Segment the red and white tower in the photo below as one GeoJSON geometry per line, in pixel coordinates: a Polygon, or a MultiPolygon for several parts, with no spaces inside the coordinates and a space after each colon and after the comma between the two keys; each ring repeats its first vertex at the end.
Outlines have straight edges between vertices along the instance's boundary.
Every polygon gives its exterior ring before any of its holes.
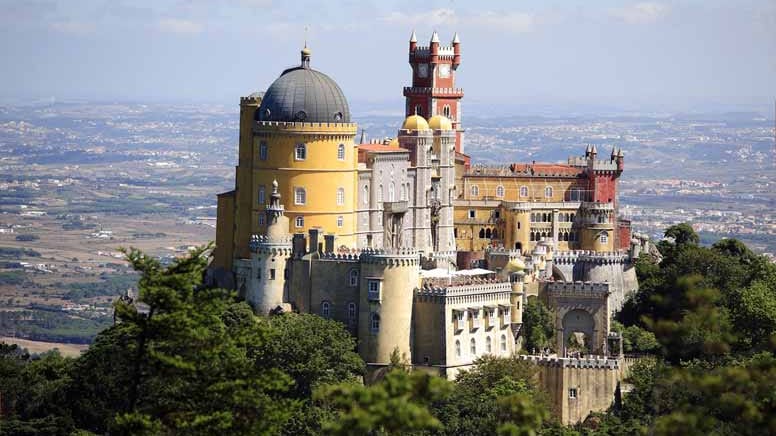
{"type": "Polygon", "coordinates": [[[449,46],[441,46],[437,32],[433,32],[429,46],[418,46],[415,32],[413,31],[409,43],[409,62],[413,71],[412,86],[404,88],[403,93],[406,99],[406,116],[417,114],[427,118],[437,115],[443,115],[450,119],[456,132],[455,150],[459,154],[464,154],[464,131],[461,125],[461,100],[463,96],[463,90],[455,87],[455,74],[461,60],[460,41],[456,32],[449,46]]]}

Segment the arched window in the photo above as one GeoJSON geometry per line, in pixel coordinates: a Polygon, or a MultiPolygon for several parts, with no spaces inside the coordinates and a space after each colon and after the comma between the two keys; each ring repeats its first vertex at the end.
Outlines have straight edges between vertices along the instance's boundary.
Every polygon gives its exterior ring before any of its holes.
{"type": "Polygon", "coordinates": [[[402,184],[401,187],[401,199],[402,201],[406,201],[407,199],[407,193],[408,191],[407,186],[406,184],[402,184]]]}
{"type": "Polygon", "coordinates": [[[606,216],[603,214],[599,214],[598,217],[598,223],[605,223],[606,221],[606,216]]]}
{"type": "Polygon", "coordinates": [[[306,158],[306,148],[305,144],[297,144],[295,148],[295,160],[305,160],[306,158]]]}
{"type": "Polygon", "coordinates": [[[351,269],[349,273],[349,286],[354,287],[358,285],[359,277],[359,271],[356,269],[351,269]]]}
{"type": "Polygon", "coordinates": [[[542,215],[541,222],[548,222],[548,215],[547,213],[543,213],[542,215]]]}
{"type": "Polygon", "coordinates": [[[337,217],[337,227],[341,228],[342,227],[344,226],[344,217],[341,215],[337,217]]]}
{"type": "Polygon", "coordinates": [[[526,197],[529,195],[529,191],[527,186],[521,186],[520,189],[520,196],[522,197],[526,197]]]}
{"type": "Polygon", "coordinates": [[[500,185],[498,185],[496,189],[496,196],[499,197],[504,197],[505,191],[504,186],[500,185]]]}
{"type": "Polygon", "coordinates": [[[380,317],[378,313],[372,312],[370,322],[371,320],[371,331],[374,333],[378,332],[380,327],[380,317]]]}
{"type": "Polygon", "coordinates": [[[476,342],[475,338],[472,338],[470,341],[470,353],[472,356],[476,356],[477,352],[476,351],[476,342]]]}
{"type": "Polygon", "coordinates": [[[383,199],[383,185],[381,184],[380,183],[377,194],[377,199],[378,203],[382,203],[383,199]]]}
{"type": "Polygon", "coordinates": [[[422,106],[420,104],[416,104],[414,110],[415,110],[415,114],[418,115],[423,116],[422,106]]]}
{"type": "Polygon", "coordinates": [[[530,236],[529,240],[531,241],[535,241],[535,234],[534,232],[530,232],[530,236]]]}
{"type": "Polygon", "coordinates": [[[330,312],[331,306],[329,302],[328,301],[324,301],[321,305],[321,316],[325,318],[329,318],[330,316],[330,312]]]}
{"type": "Polygon", "coordinates": [[[479,238],[485,238],[485,233],[486,235],[484,228],[481,228],[479,234],[479,238]]]}
{"type": "Polygon", "coordinates": [[[518,231],[521,227],[521,224],[518,220],[517,225],[517,226],[518,231]]]}
{"type": "Polygon", "coordinates": [[[263,141],[260,143],[259,150],[259,159],[263,161],[268,159],[268,147],[267,142],[263,141]]]}
{"type": "Polygon", "coordinates": [[[493,229],[492,236],[493,239],[498,239],[498,231],[497,229],[493,229]]]}
{"type": "Polygon", "coordinates": [[[389,202],[394,202],[395,200],[395,183],[393,182],[391,182],[389,186],[388,199],[389,202]]]}
{"type": "Polygon", "coordinates": [[[337,189],[336,198],[336,204],[340,206],[345,204],[345,193],[344,188],[341,187],[337,189]]]}
{"type": "Polygon", "coordinates": [[[473,185],[470,189],[471,195],[475,197],[479,195],[479,189],[477,185],[473,185]]]}
{"type": "Polygon", "coordinates": [[[492,233],[490,228],[487,228],[485,232],[485,237],[489,239],[492,237],[492,233]]]}
{"type": "Polygon", "coordinates": [[[487,354],[491,354],[492,352],[492,341],[491,337],[487,337],[486,340],[486,352],[487,354]]]}
{"type": "Polygon", "coordinates": [[[456,228],[454,228],[454,237],[457,238],[458,238],[458,229],[456,228]]]}
{"type": "Polygon", "coordinates": [[[569,241],[569,234],[566,232],[565,231],[562,235],[563,242],[564,241],[569,241]]]}
{"type": "Polygon", "coordinates": [[[265,186],[263,185],[262,184],[259,188],[258,193],[258,204],[261,205],[265,204],[265,186]]]}
{"type": "Polygon", "coordinates": [[[600,235],[600,241],[603,245],[604,244],[608,243],[608,232],[602,232],[600,235]]]}
{"type": "Polygon", "coordinates": [[[305,205],[306,203],[306,192],[305,188],[298,187],[296,188],[295,189],[295,198],[294,200],[296,205],[305,205]]]}
{"type": "Polygon", "coordinates": [[[573,222],[575,221],[575,215],[573,212],[570,216],[570,221],[573,222]]]}
{"type": "Polygon", "coordinates": [[[443,115],[448,118],[450,118],[450,114],[451,112],[450,107],[449,105],[445,105],[443,108],[443,115]]]}
{"type": "Polygon", "coordinates": [[[344,144],[340,144],[338,145],[337,154],[337,159],[340,160],[344,160],[345,158],[345,146],[344,144]]]}
{"type": "Polygon", "coordinates": [[[461,345],[460,340],[456,340],[455,343],[455,351],[456,357],[461,357],[461,345]]]}
{"type": "Polygon", "coordinates": [[[531,213],[530,218],[531,222],[536,222],[537,220],[537,214],[535,213],[531,213]]]}
{"type": "Polygon", "coordinates": [[[261,214],[258,217],[258,222],[259,226],[261,226],[265,225],[265,215],[261,214]]]}
{"type": "Polygon", "coordinates": [[[369,205],[369,196],[370,198],[369,191],[369,186],[367,185],[366,184],[363,188],[363,201],[365,205],[369,205]]]}
{"type": "Polygon", "coordinates": [[[353,322],[356,318],[357,312],[356,308],[356,304],[354,302],[350,302],[348,305],[348,319],[353,322]]]}
{"type": "Polygon", "coordinates": [[[295,219],[295,226],[298,227],[304,227],[304,217],[302,216],[297,216],[295,219]]]}
{"type": "Polygon", "coordinates": [[[506,336],[503,334],[502,333],[500,340],[500,347],[502,352],[506,352],[507,350],[507,345],[506,336]]]}
{"type": "Polygon", "coordinates": [[[552,198],[553,194],[553,188],[549,186],[545,188],[545,198],[552,198]]]}

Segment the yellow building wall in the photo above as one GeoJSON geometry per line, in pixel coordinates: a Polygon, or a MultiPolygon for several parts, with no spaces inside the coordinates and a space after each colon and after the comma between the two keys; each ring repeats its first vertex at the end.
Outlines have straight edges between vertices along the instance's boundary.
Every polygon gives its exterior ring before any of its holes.
{"type": "Polygon", "coordinates": [[[497,200],[513,202],[559,202],[564,200],[569,189],[577,186],[578,178],[551,178],[500,176],[465,176],[463,180],[463,198],[469,200],[497,200]],[[520,189],[523,185],[528,188],[528,196],[520,196],[520,189]],[[553,188],[551,197],[545,197],[545,190],[548,186],[553,188]],[[503,186],[504,196],[498,196],[498,186],[503,186]],[[477,187],[476,194],[471,191],[473,186],[477,187]]]}
{"type": "Polygon", "coordinates": [[[232,270],[233,256],[234,220],[234,209],[235,201],[234,191],[230,191],[219,195],[217,202],[216,242],[213,254],[214,256],[213,264],[216,268],[220,267],[228,270],[232,270]]]}

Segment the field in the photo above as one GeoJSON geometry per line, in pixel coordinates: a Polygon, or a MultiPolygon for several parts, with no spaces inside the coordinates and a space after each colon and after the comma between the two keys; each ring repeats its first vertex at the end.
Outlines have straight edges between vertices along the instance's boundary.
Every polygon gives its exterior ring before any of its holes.
{"type": "Polygon", "coordinates": [[[77,357],[88,348],[88,345],[35,341],[17,338],[7,337],[0,337],[0,342],[4,342],[10,344],[16,344],[28,350],[32,354],[40,354],[55,349],[57,349],[62,355],[70,357],[77,357]]]}

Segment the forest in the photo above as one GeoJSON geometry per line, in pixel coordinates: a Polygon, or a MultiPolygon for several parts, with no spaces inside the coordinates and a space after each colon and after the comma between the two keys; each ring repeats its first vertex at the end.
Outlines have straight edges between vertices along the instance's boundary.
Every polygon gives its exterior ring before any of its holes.
{"type": "MultiPolygon", "coordinates": [[[[561,426],[554,418],[546,394],[538,385],[532,363],[515,358],[481,357],[473,368],[451,381],[411,369],[405,357],[395,353],[383,379],[364,386],[365,362],[355,353],[356,343],[340,323],[313,315],[288,313],[266,317],[258,316],[231,292],[201,287],[209,247],[202,247],[168,265],[131,248],[124,253],[140,277],[137,301],[120,300],[115,303],[116,323],[99,333],[90,348],[78,358],[65,358],[54,352],[35,357],[13,345],[0,344],[0,435],[110,435],[235,434],[352,435],[373,434],[464,435],[485,434],[514,435],[759,435],[776,433],[776,266],[735,240],[723,239],[706,248],[688,224],[669,227],[658,245],[662,260],[643,255],[636,264],[641,289],[615,317],[615,327],[623,334],[627,351],[652,356],[636,365],[627,381],[633,388],[604,413],[596,414],[574,427],[561,426]]],[[[524,309],[525,347],[546,345],[548,310],[537,302],[524,309]]]]}

